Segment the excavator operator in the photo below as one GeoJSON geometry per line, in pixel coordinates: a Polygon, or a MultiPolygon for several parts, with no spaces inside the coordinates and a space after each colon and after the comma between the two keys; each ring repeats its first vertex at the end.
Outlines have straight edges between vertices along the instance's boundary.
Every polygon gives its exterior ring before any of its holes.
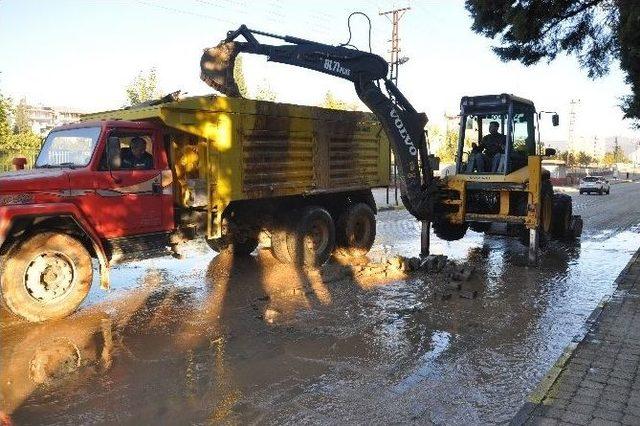
{"type": "Polygon", "coordinates": [[[478,150],[484,154],[488,160],[487,163],[491,163],[491,171],[496,172],[499,167],[502,154],[505,152],[505,144],[506,140],[505,135],[499,133],[499,124],[496,120],[489,123],[489,134],[485,135],[478,147],[478,150]]]}
{"type": "Polygon", "coordinates": [[[467,173],[480,172],[497,172],[500,166],[500,162],[505,151],[505,143],[506,139],[504,135],[499,132],[499,124],[496,120],[489,123],[489,133],[483,137],[479,145],[472,143],[472,151],[467,166],[467,173]]]}

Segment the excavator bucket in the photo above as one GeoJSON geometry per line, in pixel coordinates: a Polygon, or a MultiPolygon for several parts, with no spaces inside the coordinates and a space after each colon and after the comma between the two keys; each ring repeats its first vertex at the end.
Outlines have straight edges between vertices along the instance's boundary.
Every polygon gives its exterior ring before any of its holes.
{"type": "Polygon", "coordinates": [[[236,57],[240,51],[236,42],[231,41],[227,42],[224,41],[214,47],[205,49],[200,62],[201,72],[201,79],[211,87],[224,94],[230,97],[242,97],[234,77],[234,66],[236,57]]]}

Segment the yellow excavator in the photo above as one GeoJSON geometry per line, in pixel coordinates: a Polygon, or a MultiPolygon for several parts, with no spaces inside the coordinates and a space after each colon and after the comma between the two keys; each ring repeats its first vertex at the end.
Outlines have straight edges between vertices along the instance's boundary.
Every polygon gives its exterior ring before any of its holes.
{"type": "MultiPolygon", "coordinates": [[[[542,156],[554,154],[552,149],[542,150],[539,138],[539,121],[545,112],[537,112],[531,101],[508,94],[468,97],[462,98],[459,140],[455,167],[444,170],[440,177],[433,175],[439,164],[438,158],[429,153],[425,128],[427,121],[426,115],[417,111],[388,77],[388,64],[381,56],[342,45],[334,46],[300,38],[269,33],[250,29],[243,25],[228,34],[217,46],[205,50],[201,59],[201,79],[212,87],[228,96],[241,96],[233,75],[235,59],[241,53],[265,55],[271,61],[313,70],[352,81],[359,99],[379,118],[397,162],[402,203],[410,213],[425,224],[433,223],[435,235],[446,240],[462,239],[469,227],[477,231],[485,231],[495,222],[506,223],[529,247],[529,258],[535,261],[539,246],[553,236],[561,239],[579,237],[582,227],[581,217],[572,215],[570,196],[553,193],[549,172],[542,168],[542,156]],[[490,133],[496,122],[502,147],[490,153],[484,148],[490,133]],[[280,40],[283,44],[273,45],[260,42],[257,36],[280,40]],[[468,139],[472,141],[471,149],[466,152],[468,139]]],[[[552,118],[554,125],[558,124],[558,117],[555,113],[552,118]]]]}

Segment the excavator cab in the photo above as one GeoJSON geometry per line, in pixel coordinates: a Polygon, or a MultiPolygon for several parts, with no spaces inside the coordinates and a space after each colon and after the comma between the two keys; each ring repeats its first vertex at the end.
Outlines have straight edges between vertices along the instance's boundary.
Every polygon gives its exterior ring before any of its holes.
{"type": "MultiPolygon", "coordinates": [[[[522,242],[530,247],[530,258],[536,258],[538,246],[553,237],[560,239],[578,237],[581,231],[581,219],[572,215],[571,198],[564,194],[554,194],[549,172],[542,167],[542,158],[555,152],[552,148],[543,151],[539,140],[537,126],[542,113],[537,113],[533,102],[513,95],[502,94],[461,98],[461,105],[459,138],[454,172],[442,177],[442,214],[433,221],[434,232],[441,238],[450,241],[462,238],[469,227],[475,232],[487,232],[495,222],[507,224],[507,232],[518,236],[522,242]]],[[[551,120],[556,126],[559,120],[555,112],[551,120]]]]}
{"type": "Polygon", "coordinates": [[[536,112],[532,102],[512,95],[503,94],[499,95],[468,97],[461,98],[461,119],[457,154],[456,159],[456,173],[463,174],[506,175],[527,166],[529,156],[539,154],[535,138],[536,112]]]}

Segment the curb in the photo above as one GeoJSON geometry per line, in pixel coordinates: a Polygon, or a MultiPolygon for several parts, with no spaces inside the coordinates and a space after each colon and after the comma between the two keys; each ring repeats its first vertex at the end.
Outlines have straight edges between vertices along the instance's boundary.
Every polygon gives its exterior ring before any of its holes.
{"type": "Polygon", "coordinates": [[[614,283],[615,287],[610,295],[603,297],[602,299],[586,320],[581,331],[573,337],[570,343],[566,346],[561,355],[546,374],[541,381],[528,396],[526,401],[509,423],[511,425],[522,425],[528,421],[536,408],[541,405],[567,364],[574,355],[576,350],[598,323],[604,309],[617,292],[621,282],[629,272],[631,266],[637,262],[640,257],[640,248],[634,254],[615,280],[614,283]]]}

